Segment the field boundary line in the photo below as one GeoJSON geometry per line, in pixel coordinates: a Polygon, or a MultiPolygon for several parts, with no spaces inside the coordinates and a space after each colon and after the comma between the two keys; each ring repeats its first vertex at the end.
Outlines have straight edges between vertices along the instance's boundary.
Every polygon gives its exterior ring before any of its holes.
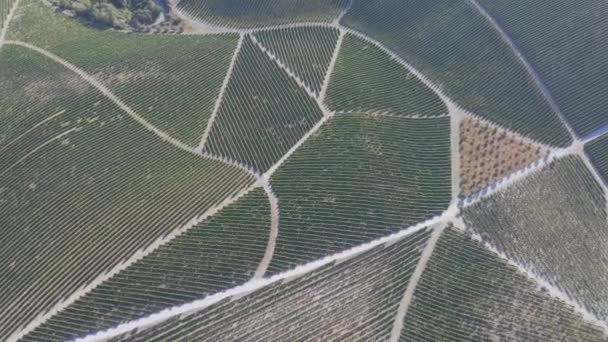
{"type": "Polygon", "coordinates": [[[0,50],[6,41],[5,40],[8,29],[14,15],[18,7],[20,0],[15,0],[4,22],[0,32],[0,50]]]}
{"type": "Polygon", "coordinates": [[[17,41],[6,41],[5,44],[14,45],[30,49],[45,56],[75,73],[92,86],[102,93],[106,97],[115,104],[137,122],[149,131],[156,135],[162,140],[172,145],[177,148],[196,155],[196,156],[225,163],[225,164],[238,167],[247,172],[257,177],[260,177],[250,169],[238,163],[230,161],[224,158],[216,157],[201,153],[199,153],[194,149],[169,135],[156,127],[139,115],[121,100],[108,88],[95,78],[84,71],[75,65],[46,50],[25,42],[17,41]]]}
{"type": "Polygon", "coordinates": [[[85,295],[116,275],[155,251],[160,247],[168,243],[202,222],[213,216],[225,208],[233,204],[253,190],[262,185],[256,181],[255,183],[244,188],[235,194],[226,198],[221,202],[207,209],[203,214],[193,218],[185,224],[158,238],[146,247],[139,250],[127,259],[113,267],[110,271],[100,274],[90,283],[74,292],[64,300],[56,304],[50,309],[33,320],[28,323],[24,328],[15,332],[7,338],[7,342],[17,341],[43,324],[52,317],[59,313],[85,295]]]}
{"type": "Polygon", "coordinates": [[[348,4],[346,6],[343,11],[341,11],[337,17],[336,17],[332,23],[336,26],[339,26],[342,19],[349,11],[352,7],[353,4],[355,0],[348,0],[348,4]]]}
{"type": "Polygon", "coordinates": [[[279,201],[268,181],[263,181],[262,186],[267,195],[269,201],[271,218],[269,236],[265,253],[256,270],[253,279],[261,279],[265,274],[272,259],[275,250],[276,242],[279,232],[279,220],[280,218],[279,201]]]}
{"type": "Polygon", "coordinates": [[[468,3],[489,23],[499,36],[504,43],[508,46],[519,61],[522,64],[540,92],[552,109],[558,116],[560,120],[569,133],[573,141],[581,140],[570,125],[548,89],[541,79],[539,74],[534,69],[514,43],[508,34],[504,31],[493,17],[488,13],[484,7],[475,0],[467,0],[468,3]]]}
{"type": "Polygon", "coordinates": [[[240,34],[239,38],[232,57],[227,71],[222,84],[211,115],[208,120],[207,124],[200,141],[196,149],[197,152],[202,153],[213,125],[216,117],[223,102],[226,90],[231,79],[233,70],[241,50],[243,43],[244,35],[240,34]]]}
{"type": "Polygon", "coordinates": [[[171,144],[180,149],[196,154],[196,152],[190,147],[157,128],[135,112],[121,100],[107,87],[94,77],[88,74],[83,70],[60,57],[46,50],[25,42],[17,41],[5,41],[5,44],[19,46],[30,49],[43,55],[77,74],[98,90],[121,109],[143,126],[150,131],[155,134],[163,140],[171,144]]]}
{"type": "Polygon", "coordinates": [[[344,38],[345,34],[345,30],[339,29],[339,35],[334,48],[331,59],[325,74],[318,97],[318,102],[324,106],[327,91],[337,60],[340,53],[344,38]]]}
{"type": "Polygon", "coordinates": [[[460,143],[460,124],[466,118],[466,113],[454,103],[447,104],[450,121],[450,142],[451,176],[451,203],[453,204],[458,203],[461,190],[460,182],[461,180],[461,166],[460,143]]]}
{"type": "Polygon", "coordinates": [[[304,90],[310,98],[316,99],[316,95],[313,90],[309,88],[303,80],[297,75],[284,63],[273,53],[269,49],[269,48],[262,44],[253,33],[249,34],[249,35],[256,46],[272,61],[281,69],[288,74],[288,76],[294,80],[300,88],[304,90]]]}
{"type": "Polygon", "coordinates": [[[161,323],[170,318],[192,314],[204,309],[227,298],[238,297],[254,292],[278,281],[296,279],[331,263],[349,260],[378,246],[393,243],[424,229],[434,225],[447,222],[452,218],[444,214],[402,229],[397,232],[356,246],[344,251],[298,266],[293,269],[277,274],[269,278],[253,279],[246,283],[201,299],[178,306],[160,311],[143,318],[123,323],[115,327],[83,337],[75,341],[104,341],[137,329],[145,329],[161,323]]]}
{"type": "Polygon", "coordinates": [[[573,308],[575,312],[581,315],[584,320],[594,324],[603,330],[605,336],[608,336],[608,323],[598,318],[564,293],[563,291],[552,285],[542,277],[529,270],[523,265],[513,260],[503,253],[498,250],[495,246],[488,242],[484,242],[481,236],[473,231],[472,229],[468,229],[466,225],[463,227],[455,227],[468,235],[474,240],[479,242],[481,247],[491,252],[511,266],[517,269],[518,272],[523,275],[529,280],[538,286],[546,289],[549,296],[560,301],[573,308]]]}
{"type": "Polygon", "coordinates": [[[413,273],[408,281],[408,284],[401,300],[394,318],[393,324],[389,340],[391,342],[398,342],[404,326],[404,320],[418,284],[435,249],[436,244],[446,227],[444,223],[438,227],[435,227],[422,252],[419,260],[413,273]]]}

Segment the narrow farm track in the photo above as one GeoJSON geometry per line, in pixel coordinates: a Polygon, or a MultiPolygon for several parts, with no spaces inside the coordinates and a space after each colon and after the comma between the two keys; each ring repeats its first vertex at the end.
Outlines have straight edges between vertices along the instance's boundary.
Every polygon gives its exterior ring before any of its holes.
{"type": "Polygon", "coordinates": [[[32,331],[52,317],[106,281],[164,245],[216,214],[226,207],[236,202],[251,191],[261,186],[258,181],[252,185],[227,198],[222,202],[210,208],[203,214],[190,220],[189,222],[166,235],[160,237],[144,249],[140,250],[128,259],[118,264],[109,271],[100,275],[88,285],[73,293],[67,298],[39,317],[32,321],[24,328],[16,332],[7,339],[7,341],[16,341],[27,334],[32,331]]]}
{"type": "MultiPolygon", "coordinates": [[[[603,330],[606,336],[608,336],[608,322],[599,319],[592,314],[578,303],[572,300],[568,295],[551,284],[543,278],[535,274],[522,265],[514,261],[503,253],[501,252],[493,246],[484,243],[483,247],[490,251],[509,264],[517,268],[519,272],[540,286],[546,289],[551,296],[569,305],[578,313],[582,315],[584,319],[597,325],[603,330]]],[[[473,238],[478,241],[482,241],[481,235],[472,234],[473,238]]],[[[457,229],[465,230],[466,226],[461,226],[457,229]]]]}
{"type": "Polygon", "coordinates": [[[33,45],[24,42],[16,41],[6,41],[5,44],[20,46],[30,49],[43,55],[77,74],[90,84],[100,91],[104,95],[130,116],[147,129],[155,134],[165,141],[180,149],[193,153],[197,153],[193,149],[158,129],[136,113],[116,96],[111,90],[92,76],[88,74],[83,70],[58,56],[48,51],[33,45]]]}
{"type": "MultiPolygon", "coordinates": [[[[230,29],[211,26],[208,32],[201,31],[193,34],[212,34],[229,32],[242,34],[240,38],[212,114],[198,147],[193,149],[159,130],[137,114],[112,93],[108,88],[76,66],[45,50],[23,42],[4,40],[8,26],[19,0],[16,0],[0,33],[0,49],[4,43],[21,46],[42,54],[76,73],[96,88],[147,129],[176,147],[199,155],[205,158],[221,161],[255,174],[250,168],[236,162],[202,153],[204,147],[230,77],[235,60],[239,52],[244,34],[252,34],[255,43],[317,101],[324,114],[323,118],[289,150],[263,175],[255,175],[259,179],[256,183],[228,198],[203,214],[150,245],[70,296],[8,339],[10,341],[19,339],[102,283],[181,234],[230,205],[255,188],[263,187],[267,194],[271,205],[271,220],[270,235],[266,252],[251,281],[245,284],[191,303],[159,312],[138,320],[126,323],[112,329],[87,336],[83,340],[97,340],[109,338],[133,329],[149,326],[180,314],[201,310],[221,300],[255,291],[280,280],[298,277],[337,260],[347,260],[377,246],[393,242],[429,226],[437,226],[427,246],[405,293],[396,316],[391,339],[396,341],[399,337],[405,315],[417,282],[428,260],[432,254],[434,245],[448,222],[457,222],[458,209],[454,204],[441,215],[395,233],[336,254],[331,255],[269,278],[262,278],[272,258],[279,229],[279,202],[270,185],[269,179],[280,166],[326,122],[334,115],[323,104],[327,88],[345,33],[350,33],[377,46],[405,67],[438,95],[448,107],[452,125],[452,190],[455,202],[459,193],[459,170],[458,137],[459,123],[466,114],[435,85],[411,65],[380,43],[362,33],[339,25],[339,20],[349,9],[343,11],[333,24],[319,23],[305,23],[278,25],[254,29],[230,29]],[[327,26],[340,28],[340,35],[320,93],[318,97],[287,67],[255,39],[254,32],[283,28],[294,28],[304,26],[327,26]]],[[[608,189],[584,152],[581,144],[569,148],[552,150],[546,158],[524,169],[511,173],[495,184],[464,200],[462,204],[469,205],[507,187],[541,168],[553,160],[572,153],[580,155],[606,194],[608,189]]],[[[504,32],[475,0],[469,0],[470,4],[475,7],[489,20],[523,64],[540,90],[559,116],[576,142],[577,138],[541,80],[504,32]]],[[[608,332],[606,322],[600,321],[561,292],[550,285],[543,279],[534,275],[524,267],[513,262],[491,246],[485,247],[513,265],[537,283],[547,288],[553,296],[571,305],[587,319],[597,324],[608,332]]]]}
{"type": "Polygon", "coordinates": [[[76,341],[103,341],[133,330],[149,327],[176,316],[185,315],[199,311],[228,298],[237,297],[259,290],[278,281],[287,280],[299,277],[318,269],[321,267],[337,261],[339,262],[348,260],[381,245],[394,243],[423,229],[437,225],[443,224],[448,221],[448,218],[442,215],[420,223],[401,231],[363,244],[336,254],[299,266],[293,269],[276,275],[269,278],[255,279],[244,284],[230,289],[190,303],[165,310],[140,319],[122,324],[114,328],[84,337],[76,341]]]}
{"type": "Polygon", "coordinates": [[[336,64],[344,39],[345,34],[344,30],[340,29],[340,33],[331,59],[329,65],[328,70],[323,81],[320,92],[319,93],[318,100],[322,105],[325,101],[330,79],[336,64]]]}
{"type": "Polygon", "coordinates": [[[276,56],[270,52],[268,48],[261,43],[255,36],[254,34],[251,34],[252,41],[268,56],[268,58],[275,62],[277,66],[278,66],[288,74],[297,84],[301,88],[312,98],[316,100],[316,96],[313,90],[308,87],[302,79],[298,76],[288,67],[276,56]]]}
{"type": "Polygon", "coordinates": [[[438,241],[445,228],[445,224],[442,223],[440,226],[434,228],[434,230],[425,247],[422,253],[415,269],[409,280],[406,290],[400,303],[394,319],[389,342],[398,342],[404,326],[404,320],[411,302],[414,295],[414,292],[427,265],[438,241]]]}
{"type": "Polygon", "coordinates": [[[511,50],[516,57],[525,68],[527,72],[530,76],[543,96],[560,119],[570,134],[575,142],[578,138],[574,131],[568,122],[548,89],[542,81],[538,74],[520,51],[506,32],[502,29],[491,15],[475,0],[468,0],[468,3],[486,19],[498,34],[504,42],[511,50]]]}
{"type": "Polygon", "coordinates": [[[8,28],[16,10],[18,8],[20,0],[15,0],[6,18],[3,23],[3,27],[0,30],[0,50],[5,42],[6,33],[8,32],[8,28]]]}
{"type": "Polygon", "coordinates": [[[240,35],[239,40],[234,52],[227,72],[219,92],[218,96],[214,105],[213,111],[210,117],[205,130],[203,133],[201,140],[196,150],[199,152],[203,151],[208,138],[212,127],[222,102],[226,89],[231,78],[235,63],[240,52],[241,48],[243,44],[243,35],[240,35]]]}
{"type": "Polygon", "coordinates": [[[261,279],[266,272],[274,254],[277,239],[279,232],[279,220],[280,216],[279,205],[279,201],[268,181],[264,181],[262,186],[268,197],[270,203],[271,217],[271,221],[268,241],[266,250],[264,256],[256,270],[253,279],[261,279]]]}

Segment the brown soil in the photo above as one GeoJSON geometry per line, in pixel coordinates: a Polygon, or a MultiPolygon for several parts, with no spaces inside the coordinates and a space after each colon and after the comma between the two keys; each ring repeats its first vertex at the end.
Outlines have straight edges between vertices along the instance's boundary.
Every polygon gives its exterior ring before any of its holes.
{"type": "Polygon", "coordinates": [[[525,142],[504,130],[493,127],[471,118],[465,118],[460,124],[460,168],[461,182],[460,187],[463,194],[468,196],[491,184],[495,181],[541,158],[545,151],[542,147],[525,142]]]}

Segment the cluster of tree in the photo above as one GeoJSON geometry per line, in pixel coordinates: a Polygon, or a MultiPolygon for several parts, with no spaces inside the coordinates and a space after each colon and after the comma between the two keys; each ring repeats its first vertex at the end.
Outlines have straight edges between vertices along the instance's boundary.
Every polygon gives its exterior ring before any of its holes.
{"type": "Polygon", "coordinates": [[[162,12],[161,7],[152,0],[57,0],[57,5],[60,10],[69,10],[74,12],[74,15],[97,26],[106,28],[110,27],[118,29],[126,29],[130,27],[139,28],[154,23],[162,12]]]}

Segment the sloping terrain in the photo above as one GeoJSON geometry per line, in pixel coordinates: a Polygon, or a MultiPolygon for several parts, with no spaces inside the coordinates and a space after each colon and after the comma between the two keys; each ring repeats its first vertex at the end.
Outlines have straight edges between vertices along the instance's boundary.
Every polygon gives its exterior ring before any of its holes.
{"type": "Polygon", "coordinates": [[[605,337],[597,326],[585,322],[583,318],[562,302],[550,296],[545,289],[541,288],[519,273],[517,269],[481,246],[475,241],[453,229],[446,229],[439,241],[414,294],[414,299],[405,319],[401,341],[604,341],[605,337]]]}
{"type": "Polygon", "coordinates": [[[261,172],[265,171],[280,159],[323,115],[315,100],[308,95],[289,75],[274,62],[255,44],[250,36],[245,36],[221,105],[211,130],[205,150],[217,155],[229,157],[248,165],[261,172]]]}
{"type": "Polygon", "coordinates": [[[178,8],[188,15],[213,25],[243,28],[269,26],[267,25],[290,24],[300,22],[332,22],[346,7],[348,0],[278,0],[271,2],[263,0],[233,0],[229,1],[219,0],[183,0],[178,3],[178,8]]]}
{"type": "MultiPolygon", "coordinates": [[[[277,340],[448,341],[459,340],[608,341],[608,276],[607,169],[601,67],[592,67],[602,57],[604,6],[591,0],[574,7],[557,0],[555,14],[544,13],[550,4],[541,0],[519,17],[523,2],[489,1],[302,0],[183,0],[162,16],[169,19],[157,27],[181,25],[187,34],[150,34],[98,29],[71,16],[67,6],[77,11],[92,7],[76,0],[53,7],[44,0],[0,0],[0,259],[0,341],[109,340],[277,340]],[[576,55],[587,54],[568,66],[563,57],[576,55]],[[556,19],[545,29],[541,20],[556,19]],[[547,66],[554,52],[555,69],[547,66]],[[566,27],[564,38],[554,36],[566,27]]],[[[92,14],[112,16],[122,1],[99,2],[92,14]]]]}
{"type": "Polygon", "coordinates": [[[387,113],[391,115],[429,117],[446,115],[447,109],[438,96],[403,66],[375,45],[351,34],[346,34],[336,64],[328,89],[327,101],[329,109],[336,111],[369,112],[387,113]]]}
{"type": "Polygon", "coordinates": [[[115,339],[127,341],[190,341],[194,340],[259,341],[323,341],[340,339],[385,340],[390,333],[394,314],[423,248],[430,235],[428,230],[421,230],[389,246],[381,246],[346,261],[327,265],[300,277],[274,283],[254,293],[232,300],[227,300],[143,331],[115,339]]]}
{"type": "MultiPolygon", "coordinates": [[[[0,289],[0,339],[4,339],[11,332],[126,260],[138,250],[148,246],[161,236],[183,225],[254,181],[253,177],[238,168],[214,161],[204,160],[166,143],[145,129],[97,90],[73,73],[62,67],[41,68],[38,62],[41,57],[35,52],[17,46],[3,46],[0,57],[4,64],[18,63],[22,68],[36,73],[33,77],[8,67],[0,76],[0,84],[11,84],[14,77],[23,84],[17,91],[34,93],[45,103],[46,109],[33,98],[27,99],[36,110],[33,115],[39,122],[15,137],[11,134],[2,150],[0,178],[2,193],[0,208],[0,231],[3,247],[0,253],[0,289]]],[[[18,108],[23,97],[16,95],[9,97],[17,102],[3,100],[2,113],[17,107],[15,114],[24,114],[18,108]]]]}
{"type": "Polygon", "coordinates": [[[347,26],[363,32],[380,41],[402,58],[410,62],[436,83],[459,104],[470,111],[505,127],[544,143],[556,146],[566,146],[571,141],[568,132],[560,122],[558,116],[531,80],[524,67],[490,24],[465,1],[441,0],[432,1],[422,0],[403,1],[399,0],[383,0],[379,1],[355,1],[342,21],[347,26]]]}
{"type": "Polygon", "coordinates": [[[570,156],[552,163],[528,178],[465,209],[464,217],[469,226],[487,241],[520,263],[527,266],[536,273],[545,277],[553,284],[564,291],[602,319],[608,318],[608,289],[605,285],[608,281],[608,257],[606,246],[608,246],[608,226],[606,222],[606,201],[605,196],[579,157],[570,156]]]}
{"type": "Polygon", "coordinates": [[[233,206],[226,208],[215,216],[195,226],[188,231],[164,245],[82,297],[67,309],[55,316],[23,339],[25,341],[63,341],[81,337],[93,332],[109,328],[122,322],[139,318],[170,307],[186,303],[245,282],[252,278],[266,248],[270,223],[270,207],[263,190],[257,189],[243,197],[233,206]]]}
{"type": "Polygon", "coordinates": [[[566,1],[543,0],[530,2],[522,0],[479,0],[479,4],[487,11],[513,40],[543,81],[563,113],[578,135],[586,136],[604,128],[608,125],[608,114],[606,110],[608,103],[608,63],[608,44],[604,36],[608,29],[608,20],[606,16],[608,4],[603,0],[566,1]]]}
{"type": "Polygon", "coordinates": [[[328,122],[296,152],[274,175],[271,180],[281,204],[280,229],[274,257],[269,270],[275,273],[382,236],[440,214],[450,203],[449,122],[447,118],[424,119],[413,119],[352,113],[354,114],[338,114],[328,122]]]}
{"type": "Polygon", "coordinates": [[[261,31],[255,34],[256,39],[274,55],[283,62],[318,96],[324,83],[324,79],[330,64],[335,47],[338,42],[338,38],[340,34],[339,30],[333,27],[313,26],[303,26],[299,27],[261,31]]]}

